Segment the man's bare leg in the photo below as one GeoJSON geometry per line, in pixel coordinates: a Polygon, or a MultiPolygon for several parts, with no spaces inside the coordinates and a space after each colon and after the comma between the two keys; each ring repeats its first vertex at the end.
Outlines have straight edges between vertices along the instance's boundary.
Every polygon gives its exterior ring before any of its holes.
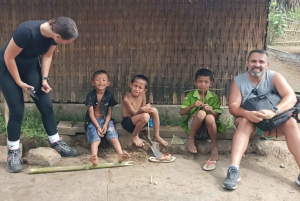
{"type": "Polygon", "coordinates": [[[245,118],[244,118],[239,117],[235,119],[235,124],[237,128],[237,129],[234,134],[232,142],[231,159],[230,161],[232,165],[236,165],[239,166],[243,155],[248,145],[249,139],[252,133],[254,133],[256,126],[245,118]]]}
{"type": "Polygon", "coordinates": [[[211,147],[211,153],[210,160],[215,161],[219,160],[218,159],[218,155],[217,138],[217,128],[215,119],[213,115],[210,114],[205,117],[205,123],[206,127],[211,139],[212,144],[211,147]]]}
{"type": "MultiPolygon", "coordinates": [[[[294,118],[290,118],[289,120],[277,128],[277,132],[278,136],[280,136],[284,135],[286,140],[287,145],[289,149],[289,150],[295,159],[296,162],[300,170],[300,134],[298,126],[296,121],[294,118]]],[[[274,130],[273,129],[270,133],[271,136],[276,136],[276,131],[274,130]]]]}
{"type": "Polygon", "coordinates": [[[154,107],[152,107],[153,112],[149,115],[152,117],[153,120],[154,132],[153,142],[154,141],[158,142],[164,146],[168,146],[168,142],[166,141],[162,138],[161,137],[159,131],[160,126],[159,123],[159,115],[158,110],[154,107]]]}
{"type": "Polygon", "coordinates": [[[196,132],[198,131],[202,124],[206,116],[206,113],[202,110],[201,110],[194,114],[191,125],[190,134],[187,141],[188,147],[188,151],[192,153],[197,153],[197,150],[195,144],[195,140],[196,132]]]}

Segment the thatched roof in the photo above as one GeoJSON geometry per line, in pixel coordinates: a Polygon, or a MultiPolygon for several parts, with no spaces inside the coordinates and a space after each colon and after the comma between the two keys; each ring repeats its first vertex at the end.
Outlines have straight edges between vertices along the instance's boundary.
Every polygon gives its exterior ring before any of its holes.
{"type": "Polygon", "coordinates": [[[285,6],[285,7],[290,9],[296,7],[300,7],[300,0],[277,0],[278,3],[285,6]]]}

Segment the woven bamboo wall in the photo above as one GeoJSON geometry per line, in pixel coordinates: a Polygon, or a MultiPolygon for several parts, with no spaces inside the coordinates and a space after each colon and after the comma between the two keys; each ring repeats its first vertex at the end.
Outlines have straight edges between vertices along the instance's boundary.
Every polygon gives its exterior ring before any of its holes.
{"type": "Polygon", "coordinates": [[[54,57],[50,74],[50,84],[53,89],[52,98],[54,102],[84,102],[86,95],[91,89],[91,76],[95,70],[104,69],[109,73],[111,82],[110,89],[119,103],[123,95],[128,92],[130,79],[135,74],[145,74],[150,80],[150,87],[147,97],[151,103],[162,104],[181,104],[187,90],[193,89],[194,74],[198,68],[207,68],[212,70],[215,76],[214,91],[220,96],[222,105],[226,105],[231,81],[233,77],[246,70],[245,63],[247,54],[251,49],[264,47],[268,0],[98,0],[71,0],[0,0],[0,45],[5,44],[10,38],[14,29],[24,20],[47,19],[58,16],[69,16],[76,22],[79,29],[80,36],[74,43],[67,45],[59,45],[54,57]]]}

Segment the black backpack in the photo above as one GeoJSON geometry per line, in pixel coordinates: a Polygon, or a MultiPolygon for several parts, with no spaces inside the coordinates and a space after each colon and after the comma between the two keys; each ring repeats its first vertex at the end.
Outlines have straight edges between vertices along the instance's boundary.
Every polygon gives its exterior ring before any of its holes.
{"type": "MultiPolygon", "coordinates": [[[[298,115],[300,112],[300,92],[295,92],[296,98],[297,96],[297,101],[295,105],[290,109],[278,115],[277,115],[271,119],[265,119],[257,123],[255,125],[263,131],[269,131],[273,129],[275,129],[276,133],[276,138],[277,136],[277,127],[288,120],[289,118],[293,117],[298,121],[296,122],[300,123],[300,119],[299,119],[298,115]]],[[[281,98],[277,92],[272,91],[272,92],[265,95],[262,95],[251,98],[248,98],[244,103],[242,107],[246,110],[253,111],[258,111],[262,109],[269,109],[275,106],[280,102],[281,98]]]]}

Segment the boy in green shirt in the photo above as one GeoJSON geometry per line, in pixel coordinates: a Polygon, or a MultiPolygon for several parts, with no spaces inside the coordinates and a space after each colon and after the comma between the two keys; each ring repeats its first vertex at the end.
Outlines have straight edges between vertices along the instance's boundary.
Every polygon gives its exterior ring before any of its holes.
{"type": "Polygon", "coordinates": [[[207,161],[203,168],[206,170],[211,170],[215,169],[218,158],[217,137],[217,131],[224,133],[225,129],[218,120],[221,113],[220,102],[218,96],[214,93],[208,90],[212,85],[214,79],[211,71],[207,69],[199,69],[195,75],[195,79],[194,84],[197,89],[190,92],[186,95],[184,102],[179,113],[181,116],[186,115],[186,116],[182,122],[181,125],[184,130],[189,136],[187,141],[188,145],[188,150],[192,153],[198,153],[194,141],[195,137],[199,139],[211,139],[212,144],[211,155],[207,161]]]}

